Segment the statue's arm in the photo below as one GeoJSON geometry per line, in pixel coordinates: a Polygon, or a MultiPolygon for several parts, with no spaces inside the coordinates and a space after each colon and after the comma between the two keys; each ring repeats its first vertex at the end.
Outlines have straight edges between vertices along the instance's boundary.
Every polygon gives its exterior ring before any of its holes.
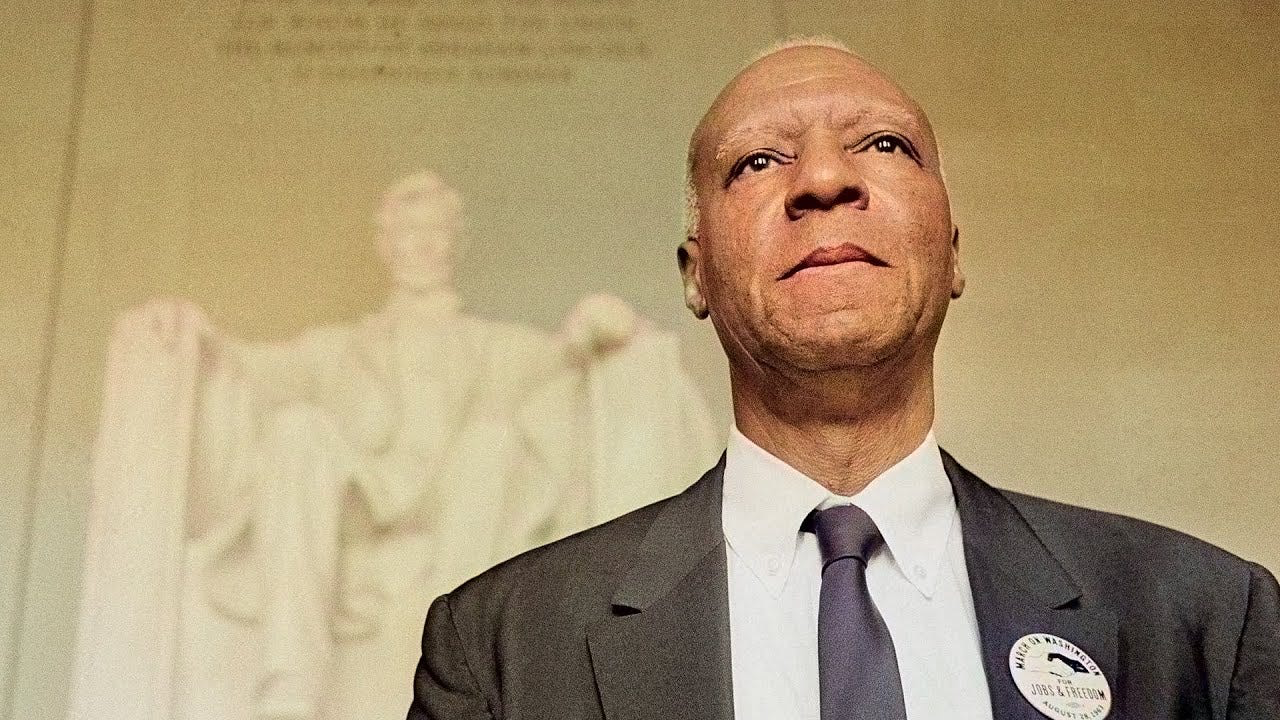
{"type": "Polygon", "coordinates": [[[576,365],[587,366],[627,347],[638,337],[653,330],[648,323],[626,302],[616,296],[605,294],[596,294],[582,298],[566,317],[555,337],[569,361],[576,365]]]}
{"type": "Polygon", "coordinates": [[[186,548],[192,536],[204,532],[215,513],[209,508],[227,495],[228,480],[205,470],[213,432],[201,417],[216,394],[205,388],[208,324],[196,306],[182,301],[157,300],[122,312],[112,333],[104,370],[104,394],[90,480],[91,498],[86,526],[81,619],[70,700],[72,717],[98,717],[106,707],[113,717],[150,718],[169,702],[169,678],[175,666],[182,612],[186,548]],[[128,678],[157,678],[144,689],[128,678]]]}
{"type": "Polygon", "coordinates": [[[242,504],[248,475],[255,409],[253,392],[231,347],[239,342],[224,335],[195,303],[178,298],[157,298],[123,311],[117,321],[108,355],[105,395],[107,400],[101,420],[95,466],[105,473],[113,463],[138,468],[133,476],[171,487],[181,487],[188,536],[201,537],[216,525],[225,525],[242,504]]]}

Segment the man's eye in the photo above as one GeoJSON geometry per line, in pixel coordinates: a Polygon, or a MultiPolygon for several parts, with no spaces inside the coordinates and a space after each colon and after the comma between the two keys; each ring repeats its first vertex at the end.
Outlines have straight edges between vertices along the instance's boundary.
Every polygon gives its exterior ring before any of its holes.
{"type": "Polygon", "coordinates": [[[904,141],[896,136],[886,135],[878,138],[874,141],[872,146],[877,152],[888,153],[899,151],[910,154],[910,150],[904,141]]]}
{"type": "Polygon", "coordinates": [[[744,174],[761,172],[784,162],[785,158],[776,153],[759,151],[751,153],[740,159],[733,167],[726,182],[726,186],[735,179],[744,174]]]}

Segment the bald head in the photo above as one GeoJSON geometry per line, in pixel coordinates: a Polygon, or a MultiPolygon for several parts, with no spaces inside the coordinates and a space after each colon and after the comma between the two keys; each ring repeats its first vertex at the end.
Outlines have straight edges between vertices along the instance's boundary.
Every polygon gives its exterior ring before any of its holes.
{"type": "Polygon", "coordinates": [[[686,166],[686,237],[697,236],[700,203],[697,177],[708,153],[713,157],[724,152],[722,140],[733,120],[751,109],[777,103],[779,92],[795,84],[825,77],[842,77],[859,86],[868,98],[878,97],[885,106],[896,105],[896,112],[919,129],[928,153],[936,164],[940,164],[937,145],[929,122],[922,108],[887,75],[867,61],[836,42],[822,38],[801,39],[785,42],[766,51],[740,71],[721,91],[698,123],[690,137],[686,166]]]}

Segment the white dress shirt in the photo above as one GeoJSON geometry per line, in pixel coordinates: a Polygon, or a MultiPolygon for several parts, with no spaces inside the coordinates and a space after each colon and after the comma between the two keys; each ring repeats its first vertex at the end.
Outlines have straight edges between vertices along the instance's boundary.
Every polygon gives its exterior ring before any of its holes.
{"type": "Polygon", "coordinates": [[[819,701],[817,626],[822,562],[815,535],[799,531],[803,520],[815,507],[854,503],[874,520],[886,542],[871,558],[867,568],[868,589],[893,638],[909,720],[988,720],[992,718],[973,603],[964,560],[959,515],[932,431],[919,447],[852,497],[839,497],[747,439],[734,427],[730,432],[724,476],[722,521],[727,544],[727,555],[733,694],[736,720],[819,720],[819,701]]]}

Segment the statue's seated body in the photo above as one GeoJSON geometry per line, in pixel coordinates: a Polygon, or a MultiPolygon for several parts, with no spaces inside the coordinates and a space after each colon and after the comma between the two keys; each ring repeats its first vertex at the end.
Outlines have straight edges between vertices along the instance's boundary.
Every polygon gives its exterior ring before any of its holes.
{"type": "Polygon", "coordinates": [[[246,343],[224,335],[193,304],[157,300],[122,316],[108,357],[107,390],[97,451],[72,717],[139,720],[378,719],[404,716],[427,606],[434,597],[503,558],[678,490],[713,460],[707,412],[682,371],[675,339],[646,326],[619,300],[599,295],[580,302],[557,335],[463,314],[452,289],[451,258],[460,216],[458,197],[430,172],[408,177],[388,191],[379,217],[381,250],[391,272],[394,290],[384,308],[352,324],[312,329],[285,343],[246,343]]]}

